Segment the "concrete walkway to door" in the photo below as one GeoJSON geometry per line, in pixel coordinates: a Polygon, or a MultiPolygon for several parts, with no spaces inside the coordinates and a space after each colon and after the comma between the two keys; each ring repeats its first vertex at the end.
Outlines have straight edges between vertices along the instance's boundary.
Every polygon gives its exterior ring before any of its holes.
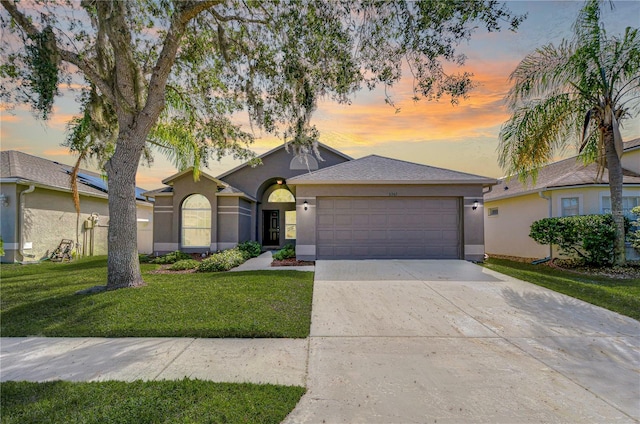
{"type": "Polygon", "coordinates": [[[399,261],[317,261],[316,266],[307,384],[308,392],[285,422],[290,423],[537,423],[541,422],[588,423],[637,422],[640,418],[640,322],[566,296],[499,274],[464,261],[399,261]]]}

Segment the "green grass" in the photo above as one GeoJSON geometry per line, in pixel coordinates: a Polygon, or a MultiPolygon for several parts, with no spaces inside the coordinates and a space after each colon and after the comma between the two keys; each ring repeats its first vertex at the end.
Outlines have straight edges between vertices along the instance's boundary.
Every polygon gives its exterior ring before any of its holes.
{"type": "Polygon", "coordinates": [[[640,279],[616,279],[603,276],[579,274],[562,270],[555,269],[544,265],[534,265],[492,258],[485,262],[484,266],[495,271],[580,299],[587,302],[636,319],[640,321],[640,279]]]}
{"type": "Polygon", "coordinates": [[[313,279],[313,273],[294,271],[264,271],[221,273],[153,274],[148,273],[159,266],[151,264],[142,264],[143,276],[148,286],[132,289],[124,289],[88,295],[75,295],[76,291],[98,285],[104,285],[106,281],[106,257],[93,257],[66,264],[46,262],[34,265],[0,265],[0,332],[1,336],[116,337],[280,337],[303,338],[309,336],[313,279]]]}
{"type": "Polygon", "coordinates": [[[214,383],[205,381],[184,379],[179,381],[136,381],[131,383],[114,381],[83,383],[57,381],[41,383],[23,382],[5,382],[0,385],[2,412],[1,422],[5,424],[16,423],[80,423],[84,424],[97,423],[139,424],[150,423],[280,423],[295,406],[305,392],[305,388],[266,385],[214,383]]]}

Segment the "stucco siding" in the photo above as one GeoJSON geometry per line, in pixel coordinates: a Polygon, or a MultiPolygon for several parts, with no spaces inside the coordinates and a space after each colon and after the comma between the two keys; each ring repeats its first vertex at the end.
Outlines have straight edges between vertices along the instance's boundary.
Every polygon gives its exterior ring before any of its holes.
{"type": "MultiPolygon", "coordinates": [[[[62,239],[76,240],[76,223],[77,217],[70,193],[36,188],[34,192],[24,195],[23,241],[24,251],[27,256],[26,261],[33,261],[45,258],[55,250],[62,239]]],[[[89,256],[92,246],[94,255],[107,255],[108,209],[107,199],[102,199],[80,196],[80,202],[81,208],[79,240],[81,244],[80,251],[89,256]],[[98,224],[92,229],[84,229],[84,222],[93,212],[99,216],[98,224]]]]}
{"type": "Polygon", "coordinates": [[[622,158],[622,166],[627,169],[635,172],[640,174],[640,149],[637,149],[630,151],[625,152],[622,158]]]}
{"type": "MultiPolygon", "coordinates": [[[[285,179],[302,174],[307,171],[298,169],[291,170],[290,165],[293,155],[285,151],[285,149],[281,149],[263,158],[263,164],[256,167],[246,166],[236,171],[222,177],[221,179],[232,186],[255,198],[259,196],[258,192],[261,184],[265,181],[276,177],[280,177],[285,179]]],[[[338,164],[347,161],[347,159],[320,146],[320,151],[323,161],[318,160],[318,164],[320,169],[338,164]]]]}
{"type": "Polygon", "coordinates": [[[243,199],[239,199],[239,209],[242,213],[239,214],[238,242],[251,241],[252,237],[254,225],[254,218],[253,211],[251,203],[243,199]]]}
{"type": "Polygon", "coordinates": [[[549,247],[539,244],[529,237],[530,227],[533,222],[542,218],[549,216],[549,206],[548,201],[542,198],[536,193],[517,197],[485,202],[484,206],[485,250],[488,255],[499,255],[529,258],[541,258],[549,256],[549,247]],[[490,214],[497,209],[497,215],[490,214]]]}
{"type": "MultiPolygon", "coordinates": [[[[177,243],[177,237],[174,233],[174,215],[173,196],[159,196],[155,198],[153,226],[154,240],[154,244],[177,243]]],[[[154,247],[154,251],[159,250],[154,247]]]]}
{"type": "Polygon", "coordinates": [[[220,197],[218,201],[218,227],[217,242],[221,249],[225,249],[235,246],[238,242],[238,233],[240,221],[239,217],[241,213],[249,213],[239,208],[239,197],[220,197]]]}

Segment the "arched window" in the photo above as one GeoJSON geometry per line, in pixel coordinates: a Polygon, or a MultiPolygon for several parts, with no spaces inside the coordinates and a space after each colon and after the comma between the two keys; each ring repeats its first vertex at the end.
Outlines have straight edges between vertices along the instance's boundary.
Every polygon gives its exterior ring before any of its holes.
{"type": "Polygon", "coordinates": [[[209,248],[211,243],[211,207],[207,198],[200,194],[194,194],[185,199],[182,206],[182,247],[205,247],[209,248]]]}
{"type": "Polygon", "coordinates": [[[268,200],[269,203],[295,203],[295,199],[292,193],[286,189],[280,188],[275,190],[269,195],[268,200]]]}

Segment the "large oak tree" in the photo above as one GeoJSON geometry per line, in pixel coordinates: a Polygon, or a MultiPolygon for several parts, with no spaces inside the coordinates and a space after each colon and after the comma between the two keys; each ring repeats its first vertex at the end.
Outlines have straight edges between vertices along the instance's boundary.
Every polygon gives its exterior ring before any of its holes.
{"type": "Polygon", "coordinates": [[[459,42],[468,39],[479,24],[492,32],[504,25],[514,30],[524,17],[515,16],[495,1],[468,0],[464,1],[347,1],[301,0],[279,1],[234,0],[185,1],[159,0],[103,1],[92,0],[50,2],[1,0],[3,38],[16,37],[3,47],[2,98],[8,103],[29,102],[42,119],[48,119],[59,85],[79,74],[85,79],[86,92],[82,97],[84,115],[73,124],[71,142],[108,153],[104,167],[109,183],[108,289],[143,285],[137,258],[135,184],[137,167],[153,146],[170,154],[181,165],[204,163],[207,158],[231,154],[244,158],[252,157],[248,148],[253,136],[231,120],[235,113],[247,111],[253,126],[282,137],[296,153],[314,151],[319,133],[309,121],[319,98],[326,97],[345,104],[359,88],[390,87],[400,80],[403,69],[408,69],[414,84],[415,99],[448,97],[454,102],[472,88],[471,73],[445,73],[444,63],[464,64],[465,57],[455,52],[459,42]]]}

